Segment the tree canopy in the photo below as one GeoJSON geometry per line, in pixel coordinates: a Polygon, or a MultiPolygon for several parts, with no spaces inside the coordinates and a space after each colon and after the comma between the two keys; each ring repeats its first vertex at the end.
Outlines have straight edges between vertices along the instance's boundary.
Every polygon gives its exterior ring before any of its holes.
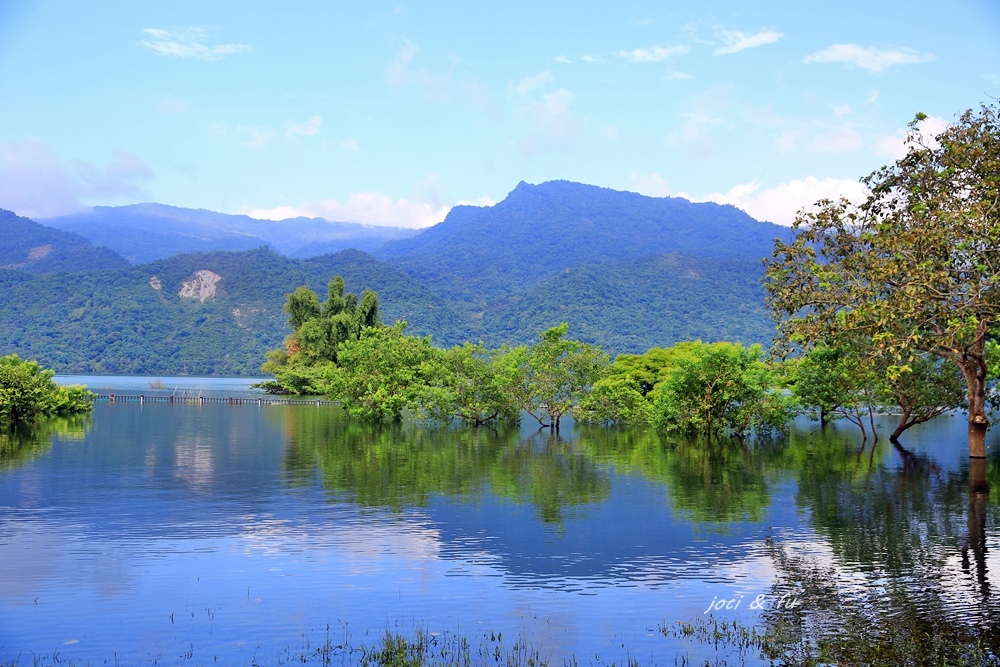
{"type": "Polygon", "coordinates": [[[53,381],[54,371],[44,368],[35,361],[23,360],[16,355],[0,356],[0,422],[9,423],[22,423],[27,422],[39,416],[56,415],[67,415],[91,411],[94,394],[82,386],[59,386],[53,381]]]}
{"type": "Polygon", "coordinates": [[[776,242],[773,258],[766,262],[765,284],[769,306],[778,322],[778,342],[784,346],[828,344],[847,332],[867,342],[866,356],[883,359],[890,374],[908,373],[916,356],[922,351],[954,363],[964,378],[968,397],[970,457],[985,457],[986,407],[988,377],[987,340],[1000,319],[1000,123],[997,107],[983,105],[979,111],[969,110],[938,136],[930,137],[921,129],[922,113],[910,125],[907,155],[862,180],[871,190],[865,202],[820,200],[815,210],[800,212],[793,227],[796,236],[791,243],[776,242]]]}

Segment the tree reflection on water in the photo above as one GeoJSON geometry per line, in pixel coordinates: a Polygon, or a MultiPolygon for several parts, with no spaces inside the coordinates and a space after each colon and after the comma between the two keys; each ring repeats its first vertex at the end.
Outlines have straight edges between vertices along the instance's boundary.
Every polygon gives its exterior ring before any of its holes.
{"type": "Polygon", "coordinates": [[[50,449],[54,438],[59,438],[66,441],[81,441],[90,427],[91,419],[89,415],[74,415],[70,416],[41,418],[29,423],[0,424],[0,468],[12,469],[21,466],[38,458],[41,454],[50,449]]]}

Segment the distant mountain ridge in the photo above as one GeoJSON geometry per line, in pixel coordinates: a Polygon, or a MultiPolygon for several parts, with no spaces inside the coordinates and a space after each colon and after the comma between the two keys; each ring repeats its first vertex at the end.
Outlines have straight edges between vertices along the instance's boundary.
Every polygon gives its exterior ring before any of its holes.
{"type": "MultiPolygon", "coordinates": [[[[572,337],[603,346],[609,353],[636,352],[695,338],[768,344],[774,327],[764,305],[761,258],[771,254],[775,238],[790,239],[790,229],[754,220],[734,207],[652,197],[560,181],[534,185],[521,183],[504,200],[492,207],[456,206],[442,223],[404,238],[371,241],[383,244],[371,254],[354,248],[303,260],[281,256],[252,227],[275,222],[155,205],[137,205],[115,233],[156,244],[142,229],[165,232],[173,244],[253,244],[254,249],[185,253],[133,266],[106,248],[116,263],[69,275],[37,265],[33,275],[24,268],[0,270],[0,288],[8,300],[0,305],[0,354],[13,352],[34,358],[65,372],[256,374],[267,350],[278,346],[290,331],[282,307],[286,294],[305,283],[325,299],[326,282],[337,273],[346,277],[348,291],[377,290],[384,321],[407,320],[411,334],[432,335],[439,346],[480,340],[489,345],[530,343],[542,330],[567,321],[572,337]],[[225,225],[234,218],[245,218],[236,229],[225,225]]],[[[331,222],[299,220],[271,231],[321,224],[329,232],[331,222]]],[[[120,216],[120,209],[98,209],[90,220],[106,215],[120,216]]],[[[50,229],[55,234],[94,247],[77,236],[50,229]]],[[[23,258],[29,245],[22,244],[9,257],[23,258]]],[[[27,221],[37,231],[49,228],[27,221]]]]}
{"type": "Polygon", "coordinates": [[[31,274],[63,272],[81,272],[114,268],[122,268],[129,265],[126,260],[109,248],[97,247],[80,235],[47,227],[27,218],[20,217],[12,212],[0,209],[0,269],[15,269],[31,274]]]}
{"type": "Polygon", "coordinates": [[[411,238],[388,242],[373,253],[401,267],[411,275],[439,289],[452,290],[459,294],[495,297],[509,290],[512,285],[524,286],[560,273],[562,269],[583,264],[624,262],[667,253],[722,259],[766,257],[772,253],[774,238],[790,239],[789,228],[757,221],[736,207],[711,203],[694,203],[682,198],[656,198],[564,181],[553,181],[534,186],[521,182],[504,200],[491,207],[454,207],[444,221],[411,238]]]}
{"type": "Polygon", "coordinates": [[[379,247],[388,240],[404,238],[416,234],[418,230],[406,228],[369,226],[348,222],[334,222],[319,218],[293,218],[275,221],[221,213],[200,209],[190,209],[149,203],[115,207],[97,207],[78,213],[41,220],[46,225],[78,234],[93,242],[113,249],[135,265],[169,257],[179,253],[246,250],[268,246],[289,257],[311,257],[351,248],[369,251],[379,247]]]}

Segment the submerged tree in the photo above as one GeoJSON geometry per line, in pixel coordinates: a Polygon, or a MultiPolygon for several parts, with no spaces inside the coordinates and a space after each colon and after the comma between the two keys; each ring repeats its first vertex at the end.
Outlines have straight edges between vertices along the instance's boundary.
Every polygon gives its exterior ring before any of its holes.
{"type": "Polygon", "coordinates": [[[862,205],[822,200],[815,211],[800,213],[793,227],[796,238],[789,244],[777,242],[773,258],[766,262],[765,284],[782,343],[810,347],[847,331],[870,342],[869,355],[891,359],[895,371],[904,372],[920,351],[954,363],[964,378],[969,419],[969,455],[974,458],[985,457],[986,411],[988,372],[986,349],[991,329],[1000,322],[1000,119],[997,106],[983,106],[978,112],[969,110],[937,137],[927,137],[919,127],[922,113],[910,124],[907,154],[892,165],[884,167],[864,179],[871,193],[862,205]]]}
{"type": "Polygon", "coordinates": [[[289,324],[294,331],[285,340],[285,348],[268,352],[262,371],[275,376],[275,381],[261,384],[270,391],[298,394],[309,393],[323,393],[322,382],[330,367],[337,364],[339,345],[345,341],[359,339],[364,328],[381,326],[378,316],[378,299],[376,293],[368,290],[363,291],[359,305],[357,295],[344,292],[344,279],[337,275],[328,284],[327,300],[321,304],[318,295],[306,286],[301,286],[287,295],[284,310],[289,316],[289,324]]]}
{"type": "Polygon", "coordinates": [[[82,386],[59,386],[53,381],[54,371],[44,368],[35,361],[21,359],[15,354],[0,357],[0,423],[10,424],[28,422],[39,416],[56,415],[67,415],[87,412],[91,410],[95,395],[82,386]]]}
{"type": "Polygon", "coordinates": [[[518,380],[517,372],[506,349],[490,350],[479,344],[467,343],[444,350],[435,350],[431,360],[432,365],[426,386],[417,398],[417,410],[429,419],[444,423],[457,419],[475,426],[499,422],[515,423],[520,419],[519,407],[515,399],[514,388],[518,380]]]}
{"type": "Polygon", "coordinates": [[[674,360],[665,380],[655,389],[654,422],[661,429],[709,436],[723,434],[741,437],[751,432],[763,434],[784,429],[792,414],[790,401],[779,391],[773,370],[763,360],[763,351],[759,344],[746,348],[739,344],[725,343],[707,344],[698,341],[674,346],[683,352],[674,360]]]}
{"type": "Polygon", "coordinates": [[[512,362],[519,370],[519,381],[515,388],[516,399],[521,408],[533,416],[543,428],[559,429],[561,418],[582,401],[595,383],[603,377],[610,363],[609,357],[599,347],[564,337],[568,330],[568,324],[564,323],[541,333],[537,342],[528,348],[516,348],[510,352],[512,362]]]}

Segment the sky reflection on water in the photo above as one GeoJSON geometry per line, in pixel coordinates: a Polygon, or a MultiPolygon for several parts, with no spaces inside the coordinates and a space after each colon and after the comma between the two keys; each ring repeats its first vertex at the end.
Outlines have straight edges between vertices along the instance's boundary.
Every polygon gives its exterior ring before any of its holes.
{"type": "MultiPolygon", "coordinates": [[[[547,657],[616,660],[665,661],[680,651],[703,657],[704,648],[658,634],[657,627],[702,616],[712,599],[745,599],[738,610],[717,613],[756,621],[748,602],[771,591],[779,577],[774,544],[836,569],[843,584],[869,590],[880,569],[890,578],[939,569],[942,597],[962,613],[976,594],[975,575],[961,565],[969,508],[965,490],[960,418],[933,423],[907,440],[915,458],[907,462],[884,443],[858,456],[854,432],[835,429],[821,439],[806,422],[783,444],[745,448],[733,443],[674,443],[647,432],[618,433],[581,428],[552,439],[543,433],[420,429],[414,425],[374,428],[347,422],[333,407],[189,405],[98,405],[83,435],[61,438],[0,473],[0,660],[51,655],[97,663],[114,656],[133,662],[179,663],[277,661],[282,652],[323,642],[327,633],[370,644],[385,628],[442,632],[522,634],[547,657]],[[858,498],[873,498],[874,506],[857,510],[858,498]]],[[[986,580],[996,583],[996,505],[987,508],[986,580]]]]}

